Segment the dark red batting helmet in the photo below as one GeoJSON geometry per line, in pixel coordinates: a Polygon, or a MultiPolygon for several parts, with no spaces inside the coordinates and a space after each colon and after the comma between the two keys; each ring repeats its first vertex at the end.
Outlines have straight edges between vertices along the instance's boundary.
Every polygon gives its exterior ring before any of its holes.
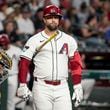
{"type": "Polygon", "coordinates": [[[61,9],[54,5],[48,5],[50,6],[46,6],[43,12],[43,16],[46,17],[44,16],[55,15],[59,15],[57,16],[62,17],[62,14],[61,9]]]}
{"type": "Polygon", "coordinates": [[[1,46],[5,46],[9,44],[10,42],[9,38],[7,34],[1,34],[0,37],[0,44],[1,46]]]}

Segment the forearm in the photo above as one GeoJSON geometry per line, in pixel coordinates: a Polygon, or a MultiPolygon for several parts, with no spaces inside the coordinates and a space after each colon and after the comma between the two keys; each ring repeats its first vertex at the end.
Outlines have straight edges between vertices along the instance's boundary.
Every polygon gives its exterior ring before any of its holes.
{"type": "Polygon", "coordinates": [[[20,61],[19,62],[19,71],[18,78],[20,83],[26,83],[27,76],[29,69],[30,63],[31,61],[25,58],[21,57],[20,61]]]}
{"type": "Polygon", "coordinates": [[[81,58],[79,52],[75,52],[73,58],[72,56],[69,60],[70,71],[72,79],[73,84],[76,84],[74,85],[81,83],[82,71],[82,63],[81,58]]]}

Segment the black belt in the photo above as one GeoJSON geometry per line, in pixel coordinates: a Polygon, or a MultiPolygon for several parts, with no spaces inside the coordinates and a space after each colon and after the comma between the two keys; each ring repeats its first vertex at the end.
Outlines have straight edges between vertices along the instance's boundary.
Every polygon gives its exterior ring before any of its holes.
{"type": "MultiPolygon", "coordinates": [[[[45,80],[43,81],[47,84],[54,85],[60,85],[61,84],[61,80],[45,80]]],[[[34,80],[37,81],[37,77],[34,77],[34,80]]]]}

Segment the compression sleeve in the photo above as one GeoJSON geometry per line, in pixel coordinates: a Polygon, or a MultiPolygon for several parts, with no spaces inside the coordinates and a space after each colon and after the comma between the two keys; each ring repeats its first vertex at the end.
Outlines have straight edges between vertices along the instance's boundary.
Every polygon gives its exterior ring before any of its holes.
{"type": "Polygon", "coordinates": [[[25,58],[21,57],[20,61],[19,62],[19,69],[18,78],[20,83],[26,83],[27,75],[29,70],[29,66],[31,61],[25,58]]]}
{"type": "Polygon", "coordinates": [[[82,63],[80,55],[78,51],[77,50],[74,54],[74,56],[69,59],[69,67],[72,79],[73,84],[77,84],[81,83],[82,69],[82,63]]]}

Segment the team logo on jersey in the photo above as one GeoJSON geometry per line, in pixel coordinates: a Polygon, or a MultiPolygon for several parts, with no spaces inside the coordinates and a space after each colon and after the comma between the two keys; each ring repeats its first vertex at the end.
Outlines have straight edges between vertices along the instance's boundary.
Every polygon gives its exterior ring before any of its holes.
{"type": "Polygon", "coordinates": [[[59,53],[62,54],[68,54],[68,44],[66,43],[64,43],[59,53]]]}
{"type": "Polygon", "coordinates": [[[24,46],[23,51],[24,53],[28,48],[29,50],[29,46],[24,46]]]}

